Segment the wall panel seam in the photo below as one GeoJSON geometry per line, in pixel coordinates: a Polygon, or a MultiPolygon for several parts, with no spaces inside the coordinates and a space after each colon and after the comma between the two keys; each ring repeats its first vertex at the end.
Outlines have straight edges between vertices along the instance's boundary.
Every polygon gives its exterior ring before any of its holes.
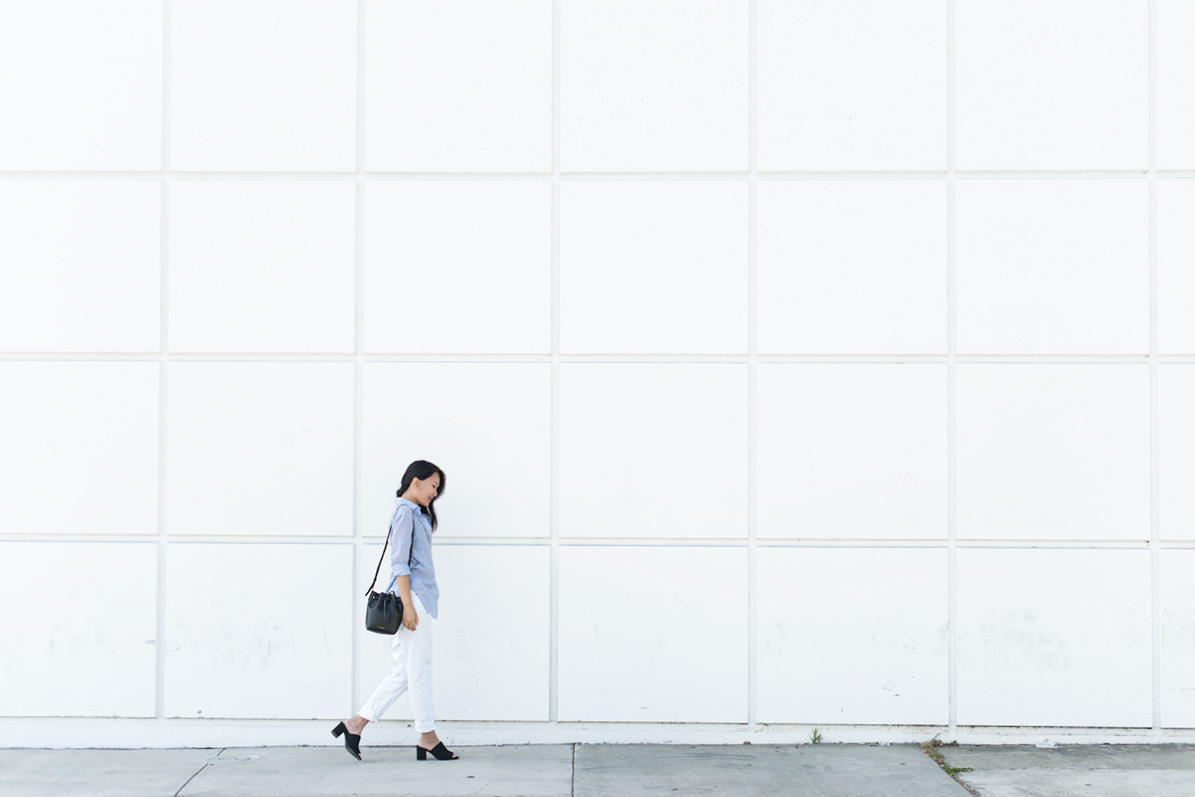
{"type": "Polygon", "coordinates": [[[170,272],[169,244],[171,187],[170,162],[171,118],[171,44],[172,3],[168,0],[163,0],[161,7],[162,17],[161,134],[160,170],[157,176],[160,181],[159,302],[159,351],[157,355],[159,372],[157,512],[157,562],[155,606],[155,717],[159,723],[165,717],[166,633],[167,622],[166,607],[168,524],[168,411],[170,348],[169,336],[170,272]]]}
{"type": "Polygon", "coordinates": [[[356,575],[364,556],[363,525],[359,510],[363,503],[364,358],[364,300],[365,188],[363,179],[364,173],[366,50],[366,0],[358,0],[356,35],[356,92],[354,257],[353,460],[351,525],[353,537],[353,550],[350,558],[349,593],[345,598],[350,604],[351,630],[349,711],[353,713],[361,701],[360,664],[361,629],[364,619],[357,595],[356,575]]]}
{"type": "MultiPolygon", "coordinates": [[[[514,182],[550,182],[556,179],[575,181],[707,182],[712,181],[740,182],[751,177],[748,171],[718,172],[678,171],[668,172],[530,172],[417,172],[397,174],[364,171],[359,178],[365,182],[391,182],[450,181],[507,183],[514,182]]],[[[259,181],[264,182],[347,182],[359,179],[356,171],[318,172],[269,172],[171,171],[171,180],[179,182],[259,181]]],[[[825,180],[868,181],[883,180],[906,181],[916,180],[937,181],[946,177],[946,170],[903,171],[899,170],[855,170],[847,171],[770,172],[757,170],[755,176],[758,181],[771,182],[825,180]]],[[[1139,170],[1057,170],[1045,171],[1001,170],[980,171],[954,170],[953,177],[960,181],[999,181],[1011,179],[1038,180],[1139,180],[1144,173],[1139,170]]],[[[101,181],[142,180],[160,177],[161,172],[144,170],[92,171],[0,171],[0,181],[57,180],[101,181]]],[[[1195,169],[1154,169],[1159,178],[1195,178],[1195,169]]]]}
{"type": "Polygon", "coordinates": [[[753,731],[757,725],[758,681],[758,620],[759,610],[757,533],[758,515],[758,458],[757,453],[758,431],[757,337],[758,333],[757,313],[758,213],[758,188],[756,176],[758,161],[758,0],[749,2],[748,45],[748,218],[747,240],[748,398],[748,455],[747,476],[748,480],[747,577],[748,622],[747,645],[747,717],[749,726],[753,731]]]}
{"type": "MultiPolygon", "coordinates": [[[[514,364],[641,364],[748,365],[752,363],[789,364],[889,364],[912,365],[989,364],[1030,365],[1148,365],[1152,362],[1175,364],[1195,364],[1195,354],[1150,355],[1098,354],[1007,354],[938,355],[922,354],[832,354],[790,355],[768,354],[743,355],[637,354],[609,355],[508,355],[382,354],[272,353],[172,353],[168,356],[171,362],[244,363],[337,363],[514,364]]],[[[161,362],[162,353],[86,352],[0,352],[0,361],[97,362],[161,362]]]]}
{"type": "MultiPolygon", "coordinates": [[[[436,546],[460,547],[562,547],[690,547],[748,548],[748,538],[646,538],[640,537],[574,538],[560,537],[554,542],[550,537],[536,538],[493,536],[436,539],[436,546]]],[[[976,539],[955,539],[955,549],[1090,550],[1195,550],[1195,540],[1185,539],[1162,540],[1092,539],[976,539]]],[[[756,536],[756,548],[808,547],[813,548],[912,548],[945,549],[949,547],[948,539],[868,538],[802,538],[762,537],[756,536]]],[[[352,546],[358,544],[355,537],[303,537],[268,535],[163,535],[169,543],[196,545],[249,545],[352,546]]],[[[4,542],[84,543],[110,544],[148,543],[161,541],[157,535],[22,533],[2,533],[0,539],[4,542]]],[[[360,536],[364,545],[382,544],[384,536],[375,534],[360,536]]]]}
{"type": "Polygon", "coordinates": [[[1150,512],[1150,581],[1152,724],[1155,732],[1160,732],[1162,724],[1160,559],[1159,549],[1160,527],[1159,385],[1158,348],[1157,219],[1157,147],[1156,0],[1148,0],[1148,130],[1149,166],[1147,174],[1148,188],[1149,340],[1149,386],[1150,512]]]}
{"type": "Polygon", "coordinates": [[[947,420],[947,649],[947,714],[948,732],[953,737],[958,732],[958,682],[957,661],[958,657],[957,500],[957,363],[956,226],[956,121],[955,114],[956,66],[955,62],[956,48],[955,28],[956,22],[956,0],[948,0],[946,8],[947,64],[946,124],[947,128],[947,170],[946,174],[947,208],[946,228],[947,234],[947,420]]]}
{"type": "Polygon", "coordinates": [[[548,720],[555,725],[559,716],[560,554],[559,493],[560,391],[560,214],[561,194],[560,171],[561,149],[561,76],[562,0],[552,2],[551,123],[551,226],[550,279],[551,284],[550,333],[550,374],[549,531],[549,647],[548,720]]]}

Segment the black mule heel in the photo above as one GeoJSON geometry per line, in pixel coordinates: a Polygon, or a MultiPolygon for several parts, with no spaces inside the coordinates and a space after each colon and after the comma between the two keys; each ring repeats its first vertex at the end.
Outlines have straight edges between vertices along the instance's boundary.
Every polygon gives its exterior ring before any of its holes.
{"type": "Polygon", "coordinates": [[[460,757],[451,751],[444,746],[443,742],[439,742],[435,747],[429,750],[416,744],[417,758],[419,761],[427,760],[427,754],[430,752],[433,757],[438,760],[454,760],[460,757]]]}
{"type": "Polygon", "coordinates": [[[360,735],[348,732],[347,728],[342,721],[331,731],[332,736],[339,738],[343,733],[345,749],[358,760],[362,760],[359,749],[360,735]]]}

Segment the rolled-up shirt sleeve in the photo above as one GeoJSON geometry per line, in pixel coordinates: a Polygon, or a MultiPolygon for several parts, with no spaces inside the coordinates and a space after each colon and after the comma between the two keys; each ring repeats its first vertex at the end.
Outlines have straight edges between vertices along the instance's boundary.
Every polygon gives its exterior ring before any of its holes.
{"type": "Polygon", "coordinates": [[[413,517],[411,511],[398,511],[390,530],[390,555],[392,574],[395,578],[410,575],[409,561],[411,557],[411,551],[413,531],[413,517]]]}

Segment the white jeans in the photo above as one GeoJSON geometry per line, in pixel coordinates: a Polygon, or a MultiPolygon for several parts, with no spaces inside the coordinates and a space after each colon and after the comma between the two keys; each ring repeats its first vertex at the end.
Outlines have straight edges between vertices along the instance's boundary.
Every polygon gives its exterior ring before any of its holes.
{"type": "Polygon", "coordinates": [[[390,674],[379,684],[358,714],[369,721],[375,721],[403,694],[408,691],[416,729],[422,734],[434,730],[433,682],[432,677],[432,649],[433,619],[427,612],[417,596],[412,593],[412,598],[419,620],[414,632],[402,625],[394,636],[392,647],[394,666],[390,674]]]}

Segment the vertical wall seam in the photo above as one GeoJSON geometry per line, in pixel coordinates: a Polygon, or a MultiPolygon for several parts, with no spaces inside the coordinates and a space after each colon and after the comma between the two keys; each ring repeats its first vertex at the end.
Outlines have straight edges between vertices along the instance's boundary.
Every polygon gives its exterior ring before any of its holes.
{"type": "Polygon", "coordinates": [[[159,298],[159,335],[158,372],[159,381],[158,422],[157,520],[155,646],[155,717],[160,721],[165,717],[166,599],[166,577],[168,520],[167,509],[167,458],[169,358],[169,246],[170,212],[170,156],[171,18],[171,0],[162,0],[161,155],[159,178],[160,185],[159,298]]]}
{"type": "Polygon", "coordinates": [[[1160,524],[1160,452],[1158,339],[1157,228],[1157,175],[1156,18],[1156,0],[1148,0],[1148,139],[1149,157],[1147,174],[1148,198],[1149,327],[1150,439],[1150,567],[1152,726],[1155,732],[1160,732],[1162,721],[1161,644],[1160,524]]]}
{"type": "Polygon", "coordinates": [[[352,547],[349,600],[351,621],[350,686],[351,713],[361,702],[359,654],[363,616],[359,616],[360,608],[356,578],[364,552],[363,532],[360,514],[364,489],[362,479],[363,468],[364,306],[364,117],[365,95],[366,0],[357,0],[357,64],[355,153],[354,280],[353,441],[352,510],[352,547]]]}
{"type": "Polygon", "coordinates": [[[552,10],[551,125],[551,229],[550,278],[551,282],[550,417],[550,481],[549,490],[550,527],[549,531],[550,559],[549,589],[550,595],[549,640],[549,721],[554,724],[559,720],[559,570],[560,546],[559,509],[559,450],[560,428],[559,392],[560,374],[560,109],[561,81],[561,35],[562,9],[561,0],[554,0],[552,10]]]}
{"type": "Polygon", "coordinates": [[[747,596],[748,606],[747,673],[747,712],[749,729],[754,730],[757,725],[757,640],[758,636],[757,535],[757,366],[755,358],[757,350],[757,187],[758,10],[758,0],[751,0],[749,4],[748,47],[748,219],[747,237],[748,369],[748,463],[747,596]]]}
{"type": "Polygon", "coordinates": [[[947,150],[946,186],[947,190],[947,477],[947,547],[948,711],[948,732],[951,737],[957,736],[958,720],[958,679],[957,670],[958,648],[957,549],[957,375],[956,368],[957,342],[956,237],[956,138],[955,99],[956,83],[955,60],[956,48],[955,33],[956,13],[955,0],[947,0],[947,94],[946,98],[947,150]]]}

